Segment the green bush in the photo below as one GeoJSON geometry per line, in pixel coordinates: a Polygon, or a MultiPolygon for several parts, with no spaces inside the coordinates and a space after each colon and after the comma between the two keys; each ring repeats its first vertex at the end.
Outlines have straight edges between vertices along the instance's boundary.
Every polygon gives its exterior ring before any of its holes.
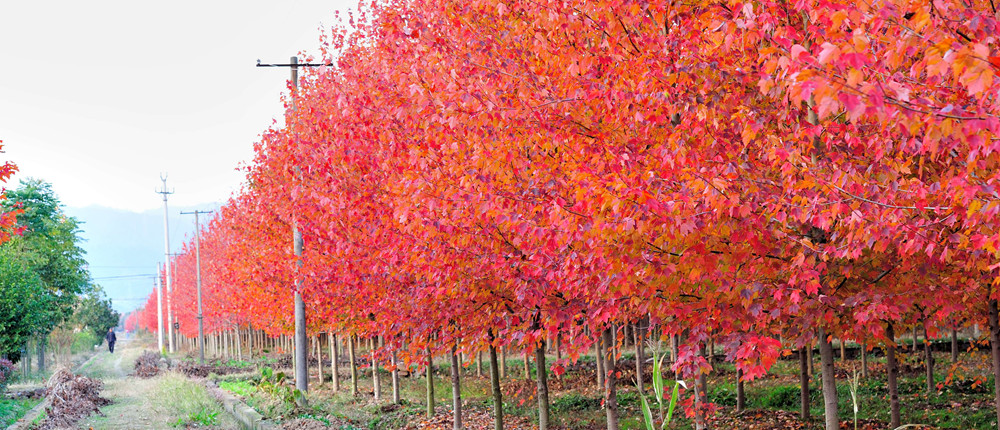
{"type": "Polygon", "coordinates": [[[71,346],[71,353],[75,354],[82,352],[92,351],[95,345],[97,345],[103,341],[103,339],[94,334],[92,331],[84,330],[73,334],[73,342],[71,346]]]}

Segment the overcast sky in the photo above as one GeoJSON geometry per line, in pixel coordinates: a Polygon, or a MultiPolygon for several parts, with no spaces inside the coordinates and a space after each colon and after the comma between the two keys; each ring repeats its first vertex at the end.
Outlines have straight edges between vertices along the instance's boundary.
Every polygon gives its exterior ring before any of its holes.
{"type": "Polygon", "coordinates": [[[49,181],[65,205],[78,207],[94,205],[137,211],[161,207],[160,196],[153,194],[161,172],[169,173],[169,185],[176,190],[170,202],[181,207],[224,200],[239,187],[243,175],[234,169],[252,157],[252,144],[261,133],[284,114],[279,95],[286,91],[287,69],[255,68],[256,60],[285,63],[298,52],[318,53],[320,29],[335,25],[335,11],[356,7],[356,0],[243,0],[239,1],[181,0],[158,2],[128,0],[102,1],[24,1],[0,0],[0,135],[5,152],[0,159],[13,160],[21,171],[6,187],[16,187],[18,177],[33,176],[49,181]]]}

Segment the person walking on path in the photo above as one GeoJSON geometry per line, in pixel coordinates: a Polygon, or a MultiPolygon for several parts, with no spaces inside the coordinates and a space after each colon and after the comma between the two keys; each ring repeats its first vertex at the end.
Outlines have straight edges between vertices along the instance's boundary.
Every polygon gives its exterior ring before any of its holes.
{"type": "Polygon", "coordinates": [[[106,341],[108,342],[109,352],[112,353],[114,352],[114,347],[117,339],[115,334],[113,330],[113,328],[109,328],[108,332],[105,337],[106,341]]]}

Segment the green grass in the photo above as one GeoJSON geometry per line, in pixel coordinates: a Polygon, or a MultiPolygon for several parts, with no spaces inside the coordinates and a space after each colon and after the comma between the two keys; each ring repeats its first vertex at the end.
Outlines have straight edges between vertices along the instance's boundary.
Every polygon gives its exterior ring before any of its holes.
{"type": "Polygon", "coordinates": [[[204,387],[178,374],[168,373],[163,376],[157,388],[156,397],[159,403],[165,407],[172,418],[169,423],[177,427],[184,427],[200,425],[215,425],[219,415],[223,413],[222,407],[210,397],[204,387]]]}
{"type": "Polygon", "coordinates": [[[25,415],[29,411],[41,402],[41,399],[4,399],[0,398],[0,427],[5,427],[9,426],[25,415]]]}

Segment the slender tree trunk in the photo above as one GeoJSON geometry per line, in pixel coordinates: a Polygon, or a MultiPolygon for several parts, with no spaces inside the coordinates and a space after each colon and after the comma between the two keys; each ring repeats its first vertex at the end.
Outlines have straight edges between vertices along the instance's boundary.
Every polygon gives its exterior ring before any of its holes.
{"type": "Polygon", "coordinates": [[[530,368],[530,354],[528,349],[525,349],[524,354],[524,377],[527,381],[531,379],[530,368]]]}
{"type": "Polygon", "coordinates": [[[426,371],[426,380],[427,412],[427,416],[430,417],[434,416],[435,400],[433,374],[434,371],[433,358],[431,351],[430,343],[427,344],[426,351],[428,363],[426,371]]]}
{"type": "Polygon", "coordinates": [[[478,377],[482,377],[483,375],[482,362],[482,351],[477,351],[476,356],[476,376],[478,377]]]}
{"type": "Polygon", "coordinates": [[[636,385],[639,393],[644,393],[643,374],[643,364],[644,364],[642,331],[638,325],[632,330],[634,339],[634,348],[636,364],[636,385]]]}
{"type": "Polygon", "coordinates": [[[561,360],[562,358],[562,343],[561,332],[560,332],[556,334],[555,339],[555,352],[557,360],[561,360]]]}
{"type": "Polygon", "coordinates": [[[371,349],[370,351],[373,377],[374,399],[377,404],[381,399],[381,380],[378,362],[376,358],[376,351],[378,347],[378,336],[370,340],[371,349]]]}
{"type": "MultiPolygon", "coordinates": [[[[704,408],[705,403],[707,403],[707,386],[706,375],[700,371],[696,377],[694,395],[695,423],[695,430],[703,430],[708,428],[704,408]]],[[[698,347],[699,351],[696,352],[699,354],[706,354],[707,352],[699,342],[698,347]]]]}
{"type": "Polygon", "coordinates": [[[314,336],[314,340],[316,353],[318,360],[318,380],[317,384],[321,387],[324,381],[323,370],[323,350],[321,342],[321,338],[318,334],[314,336]]]}
{"type": "Polygon", "coordinates": [[[332,387],[335,392],[340,391],[339,368],[339,358],[337,352],[337,344],[338,338],[331,331],[328,335],[328,341],[330,345],[331,367],[331,376],[332,387]]]}
{"type": "Polygon", "coordinates": [[[840,345],[840,358],[841,362],[847,361],[846,360],[846,350],[845,339],[841,337],[839,340],[840,345]]]}
{"type": "Polygon", "coordinates": [[[45,352],[46,342],[44,338],[40,338],[37,343],[37,351],[38,373],[45,373],[45,352]]]}
{"type": "Polygon", "coordinates": [[[810,379],[808,359],[807,346],[803,346],[799,351],[800,373],[800,420],[807,421],[810,417],[810,379]]]}
{"type": "Polygon", "coordinates": [[[953,328],[951,330],[951,359],[952,363],[956,363],[958,360],[958,345],[957,330],[953,328]]]}
{"type": "Polygon", "coordinates": [[[236,343],[237,359],[241,361],[243,360],[242,352],[243,348],[241,335],[238,324],[234,330],[234,334],[236,343]]]}
{"type": "Polygon", "coordinates": [[[248,359],[253,361],[254,357],[254,348],[258,343],[254,340],[255,334],[251,324],[250,326],[249,324],[247,332],[248,350],[248,359]]]}
{"type": "Polygon", "coordinates": [[[934,373],[933,374],[934,367],[934,362],[930,340],[926,324],[923,328],[925,343],[925,358],[926,380],[926,392],[929,394],[935,392],[934,373]]]}
{"type": "Polygon", "coordinates": [[[393,404],[400,404],[400,382],[399,377],[397,353],[395,349],[393,349],[392,354],[392,369],[391,373],[392,391],[393,404]]]}
{"type": "Polygon", "coordinates": [[[898,370],[896,359],[896,349],[894,328],[891,322],[886,327],[886,338],[887,378],[887,382],[890,400],[890,428],[896,428],[901,425],[899,397],[897,380],[898,370]]]}
{"type": "Polygon", "coordinates": [[[743,378],[743,372],[740,368],[737,371],[737,402],[736,409],[737,413],[745,411],[745,404],[746,400],[744,383],[743,378]]]}
{"type": "Polygon", "coordinates": [[[602,356],[606,366],[605,370],[607,374],[604,377],[604,388],[607,425],[607,430],[619,430],[619,418],[616,387],[616,376],[614,371],[615,365],[614,346],[614,334],[611,328],[606,328],[603,334],[602,356]]]}
{"type": "Polygon", "coordinates": [[[490,360],[490,375],[493,400],[494,420],[495,425],[493,430],[503,430],[503,405],[502,392],[500,386],[500,378],[499,373],[496,347],[492,343],[494,337],[490,334],[489,356],[490,360]]]}
{"type": "Polygon", "coordinates": [[[603,335],[599,334],[595,347],[595,355],[597,383],[599,387],[604,387],[606,372],[604,366],[605,348],[604,346],[603,335]]]}
{"type": "Polygon", "coordinates": [[[815,376],[815,371],[814,348],[814,344],[810,344],[806,352],[807,358],[808,369],[809,377],[812,378],[815,376]]]}
{"type": "Polygon", "coordinates": [[[463,430],[462,417],[462,405],[459,361],[458,360],[457,344],[452,346],[451,361],[451,369],[453,400],[453,413],[454,417],[453,426],[453,430],[463,430]]]}
{"type": "Polygon", "coordinates": [[[914,325],[911,330],[912,336],[912,341],[911,348],[910,348],[912,352],[916,352],[917,348],[917,329],[916,325],[914,325]]]}
{"type": "Polygon", "coordinates": [[[835,376],[834,369],[834,358],[832,345],[826,335],[824,330],[820,327],[819,334],[819,340],[821,360],[821,372],[824,401],[824,410],[825,426],[826,430],[839,430],[839,424],[837,397],[835,376]]]}
{"type": "Polygon", "coordinates": [[[508,374],[507,367],[508,369],[507,362],[507,346],[502,346],[501,349],[500,377],[503,379],[506,379],[508,374]]]}
{"type": "Polygon", "coordinates": [[[545,361],[545,350],[546,344],[543,338],[537,346],[535,351],[536,367],[537,398],[539,413],[539,430],[547,430],[549,423],[549,402],[547,378],[547,373],[545,361]]]}
{"type": "Polygon", "coordinates": [[[868,379],[868,370],[867,351],[867,347],[866,342],[862,342],[860,354],[861,354],[862,378],[868,379]]]}
{"type": "Polygon", "coordinates": [[[352,387],[352,395],[356,398],[359,394],[358,372],[356,358],[356,339],[354,335],[350,335],[348,340],[349,344],[349,353],[352,387]]]}
{"type": "Polygon", "coordinates": [[[995,379],[995,403],[998,422],[1000,424],[1000,322],[998,322],[998,305],[997,300],[991,300],[987,303],[989,307],[988,311],[989,331],[994,375],[995,379]]]}

